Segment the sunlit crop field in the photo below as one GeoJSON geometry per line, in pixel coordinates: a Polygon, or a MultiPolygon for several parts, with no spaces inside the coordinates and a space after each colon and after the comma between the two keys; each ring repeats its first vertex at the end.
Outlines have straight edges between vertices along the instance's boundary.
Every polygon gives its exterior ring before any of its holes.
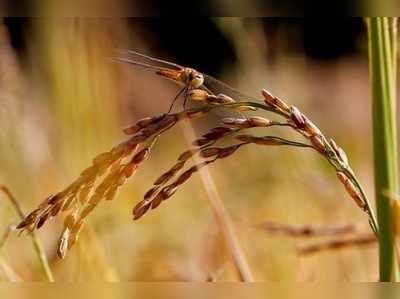
{"type": "MultiPolygon", "coordinates": [[[[333,138],[346,152],[353,169],[369,197],[373,199],[373,175],[368,66],[365,31],[360,32],[354,51],[326,60],[309,57],[301,47],[293,48],[298,38],[295,24],[281,23],[271,39],[267,26],[259,20],[217,19],[211,24],[225,42],[229,44],[234,59],[223,61],[218,70],[211,65],[217,60],[210,56],[211,64],[195,47],[198,42],[207,43],[207,32],[201,32],[182,41],[181,53],[196,51],[198,60],[178,57],[166,39],[159,40],[152,30],[155,22],[169,22],[161,19],[151,23],[143,19],[132,20],[116,19],[34,19],[29,21],[28,31],[23,34],[25,45],[22,52],[13,47],[8,29],[3,23],[0,28],[0,182],[12,192],[26,214],[36,208],[45,198],[62,190],[75,180],[98,154],[109,151],[128,138],[122,130],[145,117],[165,113],[180,87],[146,70],[114,61],[119,49],[130,49],[181,64],[192,62],[190,66],[200,71],[213,69],[212,75],[246,93],[262,100],[261,90],[266,89],[302,111],[328,136],[333,138]]],[[[85,224],[75,245],[60,260],[57,250],[64,223],[65,212],[49,220],[35,233],[42,244],[55,280],[64,282],[95,281],[241,281],[231,243],[227,240],[218,210],[221,205],[241,255],[256,281],[374,281],[378,279],[377,246],[374,240],[355,242],[371,234],[367,216],[348,195],[327,160],[313,150],[279,146],[244,146],[233,155],[210,165],[200,173],[196,173],[166,201],[137,220],[133,220],[132,210],[161,174],[168,170],[193,141],[187,126],[192,124],[196,137],[219,125],[222,117],[239,117],[229,111],[212,111],[203,118],[183,121],[159,137],[149,157],[125,183],[113,200],[101,202],[85,219],[85,224]],[[318,229],[343,228],[345,233],[318,233],[318,229]]],[[[0,280],[42,281],[46,279],[28,233],[12,231],[0,249],[0,280]]],[[[7,226],[18,224],[21,220],[6,196],[0,194],[0,232],[7,231],[7,226]]],[[[265,128],[271,134],[298,141],[302,137],[285,127],[265,128]]],[[[281,120],[277,115],[267,112],[256,112],[270,120],[281,120]]],[[[182,98],[174,105],[174,111],[182,110],[182,98]]],[[[213,40],[208,47],[219,47],[218,41],[213,40]]],[[[188,107],[197,107],[195,103],[188,102],[188,107]]]]}

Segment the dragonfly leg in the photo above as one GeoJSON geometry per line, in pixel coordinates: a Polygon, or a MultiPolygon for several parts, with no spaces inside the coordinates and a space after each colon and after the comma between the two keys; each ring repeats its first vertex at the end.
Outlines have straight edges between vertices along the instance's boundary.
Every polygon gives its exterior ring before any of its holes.
{"type": "Polygon", "coordinates": [[[184,93],[184,94],[186,98],[186,93],[187,87],[185,86],[184,88],[180,90],[171,103],[168,111],[167,114],[169,114],[172,110],[175,103],[181,94],[184,93]]]}
{"type": "Polygon", "coordinates": [[[183,106],[183,110],[186,110],[186,105],[189,97],[188,94],[189,89],[187,87],[184,93],[184,99],[183,106]]]}

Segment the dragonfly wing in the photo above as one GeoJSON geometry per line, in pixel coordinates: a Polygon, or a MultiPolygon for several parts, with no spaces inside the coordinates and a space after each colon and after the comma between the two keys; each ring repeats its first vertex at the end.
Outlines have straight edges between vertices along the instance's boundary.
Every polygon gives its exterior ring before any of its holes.
{"type": "Polygon", "coordinates": [[[118,55],[124,56],[134,61],[141,62],[147,65],[151,65],[151,66],[163,68],[176,70],[180,70],[184,69],[182,66],[171,62],[156,58],[131,50],[125,49],[120,49],[116,51],[120,54],[118,55]]]}
{"type": "Polygon", "coordinates": [[[253,100],[257,100],[256,98],[248,95],[246,95],[225,83],[209,75],[205,74],[203,74],[204,78],[204,89],[210,91],[214,94],[218,94],[221,93],[231,97],[236,100],[239,101],[253,100]]]}
{"type": "Polygon", "coordinates": [[[158,75],[176,82],[177,83],[181,83],[182,74],[184,70],[181,66],[144,55],[130,50],[126,50],[122,56],[123,57],[118,57],[112,58],[116,61],[133,65],[137,67],[141,67],[148,70],[154,71],[158,75]],[[136,55],[134,58],[128,57],[129,58],[124,57],[127,53],[132,54],[132,53],[136,55]],[[169,67],[160,66],[162,63],[169,67]]]}
{"type": "Polygon", "coordinates": [[[153,65],[142,62],[136,61],[131,59],[120,57],[113,57],[112,59],[115,61],[130,64],[136,66],[145,68],[150,70],[157,71],[166,70],[170,70],[166,68],[153,65]]]}

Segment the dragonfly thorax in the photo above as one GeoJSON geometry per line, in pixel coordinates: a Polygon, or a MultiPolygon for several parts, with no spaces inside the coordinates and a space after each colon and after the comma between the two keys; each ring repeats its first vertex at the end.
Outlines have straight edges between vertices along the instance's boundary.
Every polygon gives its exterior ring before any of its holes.
{"type": "Polygon", "coordinates": [[[203,85],[204,81],[204,75],[194,69],[190,68],[185,68],[185,78],[190,86],[190,87],[194,88],[198,88],[203,85]]]}

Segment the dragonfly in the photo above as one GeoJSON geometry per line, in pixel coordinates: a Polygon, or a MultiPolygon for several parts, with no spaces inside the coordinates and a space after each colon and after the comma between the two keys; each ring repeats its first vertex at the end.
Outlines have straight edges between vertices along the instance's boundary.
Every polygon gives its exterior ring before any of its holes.
{"type": "Polygon", "coordinates": [[[173,100],[168,111],[168,114],[172,109],[179,96],[183,95],[184,99],[183,105],[184,109],[189,98],[189,91],[195,89],[200,89],[205,91],[212,95],[223,94],[228,96],[236,100],[258,100],[253,97],[246,95],[225,83],[211,76],[189,67],[185,67],[178,64],[157,58],[152,57],[132,50],[123,50],[119,51],[129,55],[129,58],[119,57],[113,59],[119,62],[126,63],[152,71],[156,74],[167,79],[169,79],[180,85],[184,86],[178,93],[173,100]]]}

